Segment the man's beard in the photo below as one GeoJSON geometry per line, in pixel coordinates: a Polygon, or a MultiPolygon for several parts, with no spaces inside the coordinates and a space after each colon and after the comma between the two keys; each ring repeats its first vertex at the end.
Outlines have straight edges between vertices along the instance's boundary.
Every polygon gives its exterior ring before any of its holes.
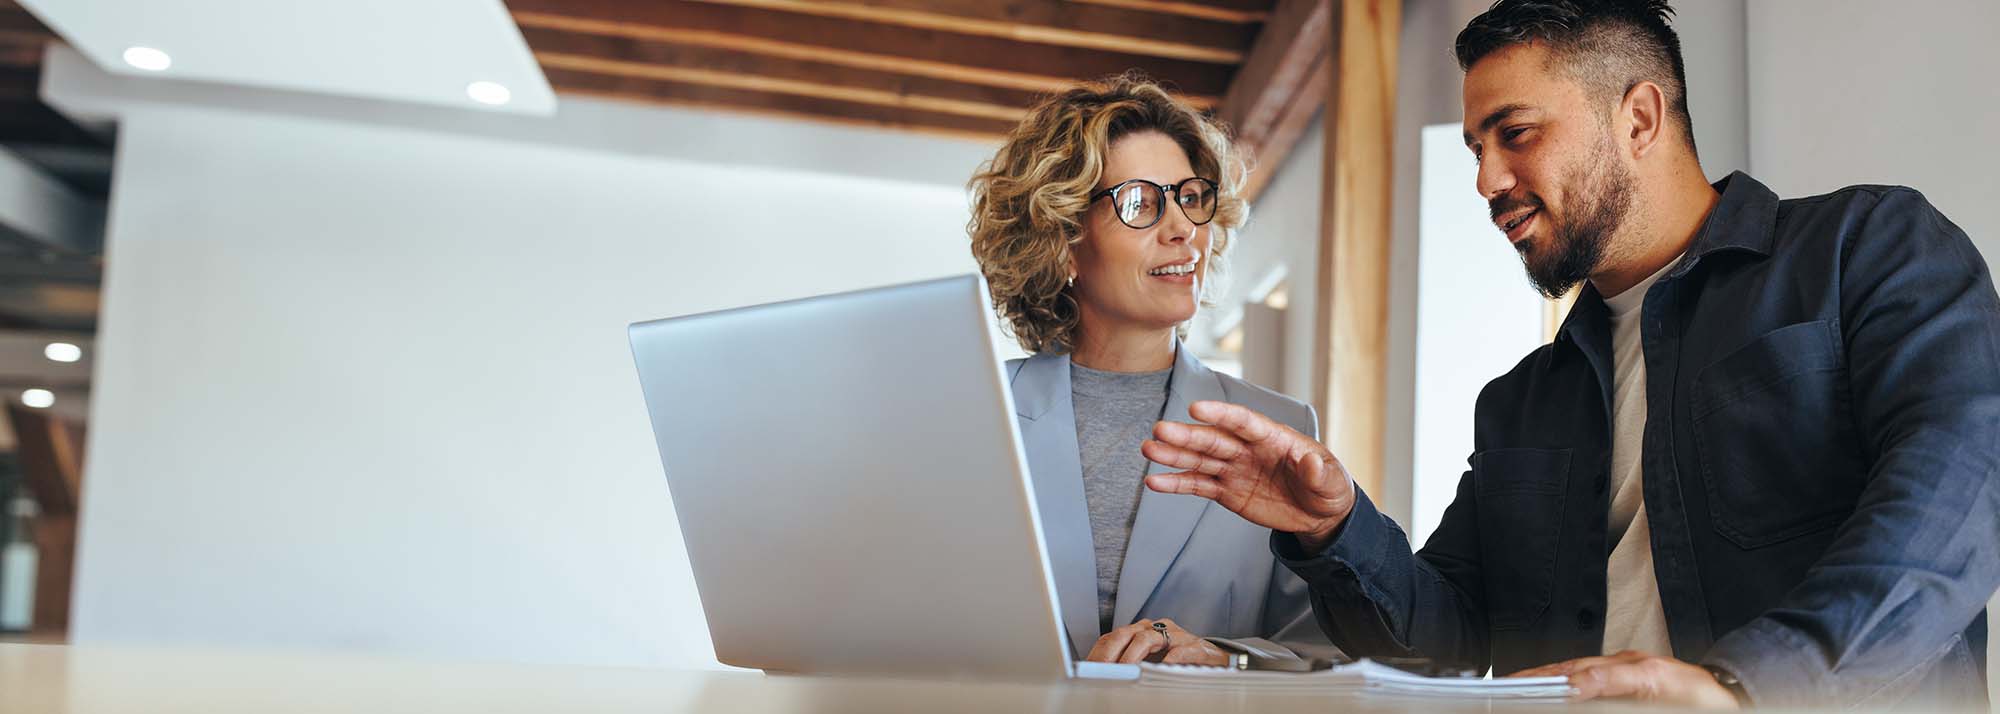
{"type": "MultiPolygon", "coordinates": [[[[1596,172],[1574,171],[1564,186],[1564,194],[1572,205],[1562,216],[1552,215],[1538,196],[1530,195],[1530,204],[1542,212],[1539,217],[1549,219],[1550,235],[1541,241],[1524,241],[1516,244],[1529,280],[1535,289],[1549,299],[1559,298],[1595,272],[1613,235],[1621,228],[1631,208],[1633,189],[1630,171],[1613,157],[1608,139],[1584,164],[1601,166],[1596,172]]],[[[1495,216],[1514,209],[1512,204],[1495,203],[1493,207],[1495,216]]]]}

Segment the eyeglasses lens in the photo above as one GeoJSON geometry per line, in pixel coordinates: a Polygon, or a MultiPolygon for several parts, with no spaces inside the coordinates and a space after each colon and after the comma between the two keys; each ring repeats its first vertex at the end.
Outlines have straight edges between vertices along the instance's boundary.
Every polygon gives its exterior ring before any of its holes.
{"type": "Polygon", "coordinates": [[[1205,224],[1213,219],[1217,203],[1217,191],[1213,185],[1205,180],[1194,180],[1181,185],[1178,197],[1178,202],[1189,220],[1198,225],[1205,224]]]}
{"type": "Polygon", "coordinates": [[[1139,228],[1149,227],[1158,220],[1162,199],[1162,193],[1158,186],[1142,182],[1134,182],[1121,187],[1113,197],[1115,206],[1120,220],[1130,227],[1139,228]]]}

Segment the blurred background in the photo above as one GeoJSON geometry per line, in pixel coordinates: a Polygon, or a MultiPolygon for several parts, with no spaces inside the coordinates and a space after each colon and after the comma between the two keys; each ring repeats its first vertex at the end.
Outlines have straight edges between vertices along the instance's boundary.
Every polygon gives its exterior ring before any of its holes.
{"type": "MultiPolygon", "coordinates": [[[[1210,364],[1319,405],[1335,448],[1369,463],[1364,483],[1421,543],[1452,494],[1470,448],[1470,408],[1479,388],[1545,340],[1561,309],[1534,296],[1472,187],[1473,166],[1458,137],[1460,77],[1450,42],[1483,0],[372,0],[248,3],[225,0],[0,0],[0,496],[7,499],[0,629],[38,641],[277,647],[519,661],[703,668],[716,666],[623,334],[634,321],[969,272],[966,181],[1035,100],[1079,81],[1138,68],[1229,123],[1254,161],[1251,219],[1238,238],[1219,305],[1196,319],[1188,344],[1210,364]]],[[[2000,257],[1995,30],[2000,6],[1990,0],[1684,0],[1678,4],[1698,146],[1712,179],[1743,169],[1790,197],[1866,182],[1915,185],[1974,238],[1990,263],[2000,257]]]]}

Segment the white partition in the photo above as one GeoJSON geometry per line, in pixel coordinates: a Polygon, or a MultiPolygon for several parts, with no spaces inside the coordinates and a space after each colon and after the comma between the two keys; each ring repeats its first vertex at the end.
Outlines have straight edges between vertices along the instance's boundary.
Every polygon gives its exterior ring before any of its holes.
{"type": "Polygon", "coordinates": [[[1476,190],[1476,167],[1463,141],[1459,124],[1425,126],[1422,137],[1416,340],[1415,415],[1411,535],[1413,546],[1420,547],[1436,527],[1443,512],[1451,502],[1473,446],[1473,409],[1480,391],[1490,380],[1505,373],[1541,344],[1543,301],[1528,283],[1515,250],[1491,223],[1487,205],[1476,190]]]}
{"type": "MultiPolygon", "coordinates": [[[[273,114],[146,105],[126,116],[120,131],[75,607],[74,640],[348,650],[495,660],[690,667],[716,667],[634,373],[624,330],[633,321],[976,270],[966,241],[963,185],[890,181],[771,167],[731,166],[273,114]]],[[[915,164],[991,150],[914,137],[903,160],[915,164]]],[[[796,124],[807,140],[839,143],[857,131],[796,124]]],[[[658,112],[660,133],[690,126],[658,112]]]]}

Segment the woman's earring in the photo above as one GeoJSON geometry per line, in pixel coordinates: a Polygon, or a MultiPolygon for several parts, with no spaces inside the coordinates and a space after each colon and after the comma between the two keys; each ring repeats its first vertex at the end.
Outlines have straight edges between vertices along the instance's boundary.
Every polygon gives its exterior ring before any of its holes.
{"type": "Polygon", "coordinates": [[[1067,285],[1070,287],[1074,287],[1076,277],[1073,273],[1067,280],[1067,285]]]}

